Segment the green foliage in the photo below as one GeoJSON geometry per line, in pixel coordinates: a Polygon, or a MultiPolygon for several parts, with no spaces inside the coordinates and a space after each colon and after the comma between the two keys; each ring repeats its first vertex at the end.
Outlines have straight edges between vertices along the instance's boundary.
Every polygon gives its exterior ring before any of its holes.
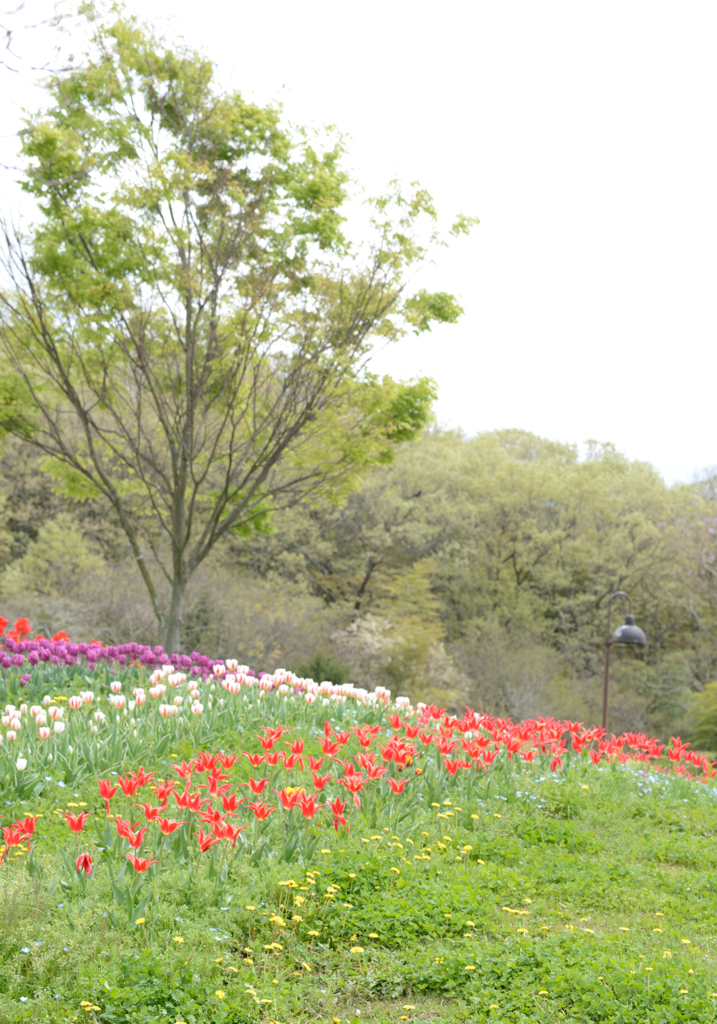
{"type": "Polygon", "coordinates": [[[115,9],[106,20],[89,11],[88,49],[81,67],[48,80],[49,107],[29,120],[23,133],[24,188],[37,202],[40,220],[24,238],[6,230],[4,260],[11,284],[1,296],[0,338],[6,366],[0,385],[0,429],[37,444],[68,497],[78,500],[102,496],[124,533],[150,597],[166,647],[178,647],[188,582],[220,540],[270,531],[272,512],[304,500],[342,501],[368,468],[390,462],[395,446],[416,436],[428,421],[435,392],[433,382],[377,380],[364,367],[375,339],[391,340],[440,320],[454,323],[461,311],[450,295],[421,293],[404,302],[404,283],[440,240],[431,197],[417,185],[403,191],[397,184],[371,204],[373,241],[365,250],[346,237],[343,225],[351,184],[342,164],[343,142],[334,134],[291,131],[276,106],[262,107],[217,86],[212,62],[183,44],[171,44],[115,9]]]}
{"type": "MultiPolygon", "coordinates": [[[[579,761],[546,778],[544,767],[507,761],[467,790],[458,787],[449,802],[420,801],[406,814],[398,798],[380,806],[367,803],[350,834],[321,830],[312,860],[236,857],[225,880],[210,856],[169,863],[142,883],[142,921],[122,920],[105,865],[113,855],[94,778],[61,788],[53,778],[22,804],[13,795],[9,815],[40,813],[33,874],[6,860],[0,914],[0,1018],[9,1023],[67,1024],[77,1017],[109,1024],[204,1023],[248,1024],[264,1020],[370,1020],[385,1024],[404,1013],[409,1021],[459,1022],[479,1019],[529,1022],[568,1019],[576,1023],[713,1022],[715,1009],[713,884],[714,789],[637,766],[597,768],[579,761]],[[97,866],[85,886],[72,881],[59,850],[68,845],[68,831],[58,811],[67,804],[87,806],[96,829],[81,837],[97,866]]],[[[244,709],[244,743],[257,731],[256,710],[268,722],[278,715],[314,751],[313,721],[300,706],[263,702],[261,709],[244,709]]],[[[174,742],[161,752],[142,751],[143,766],[166,777],[171,761],[190,755],[194,748],[174,742]]],[[[236,726],[225,732],[219,718],[208,743],[231,749],[236,726]]],[[[124,759],[116,767],[123,774],[137,762],[124,759]]],[[[247,778],[253,770],[241,759],[237,768],[247,778]]]]}
{"type": "Polygon", "coordinates": [[[431,329],[432,322],[442,323],[457,323],[463,311],[453,296],[447,293],[429,293],[422,289],[405,302],[404,309],[407,321],[412,326],[415,334],[419,334],[431,329]]]}
{"type": "MultiPolygon", "coordinates": [[[[687,729],[691,692],[709,682],[717,665],[711,637],[716,624],[717,596],[708,589],[714,540],[709,532],[714,498],[694,487],[668,488],[649,465],[627,460],[608,445],[592,445],[588,458],[580,462],[575,448],[513,429],[470,438],[434,429],[399,450],[391,466],[375,468],[341,508],[322,503],[279,513],[275,538],[252,542],[237,554],[251,573],[304,581],[349,619],[348,631],[334,633],[337,653],[351,668],[354,681],[369,680],[430,701],[429,689],[438,685],[446,701],[460,706],[463,701],[517,717],[554,713],[580,720],[599,720],[606,597],[616,589],[628,590],[649,642],[646,653],[613,649],[610,729],[639,729],[664,735],[687,729]]],[[[623,610],[616,601],[613,621],[617,625],[623,610]]]]}
{"type": "Polygon", "coordinates": [[[695,695],[692,710],[692,716],[694,724],[694,741],[698,749],[717,750],[717,680],[705,686],[703,690],[695,695]]]}
{"type": "Polygon", "coordinates": [[[337,685],[344,685],[350,681],[350,677],[346,668],[334,656],[317,653],[296,668],[296,674],[304,678],[310,678],[320,682],[327,680],[337,685]]]}

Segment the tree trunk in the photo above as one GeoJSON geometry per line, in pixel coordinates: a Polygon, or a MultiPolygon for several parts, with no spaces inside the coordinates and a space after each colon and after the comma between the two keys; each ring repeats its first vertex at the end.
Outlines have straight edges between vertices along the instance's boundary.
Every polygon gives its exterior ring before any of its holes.
{"type": "Polygon", "coordinates": [[[174,576],[172,587],[171,604],[166,618],[163,624],[161,642],[166,653],[181,653],[181,632],[183,621],[184,604],[187,584],[187,580],[183,574],[174,576]]]}

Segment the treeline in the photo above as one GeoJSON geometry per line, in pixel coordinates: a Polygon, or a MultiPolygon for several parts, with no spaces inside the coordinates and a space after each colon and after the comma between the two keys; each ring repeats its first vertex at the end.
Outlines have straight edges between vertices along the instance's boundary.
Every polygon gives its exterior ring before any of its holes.
{"type": "MultiPolygon", "coordinates": [[[[695,719],[695,699],[717,675],[717,547],[717,502],[711,481],[668,488],[650,465],[629,461],[609,446],[593,446],[581,462],[575,448],[518,431],[489,432],[472,439],[434,429],[400,450],[393,464],[373,470],[343,505],[303,503],[273,515],[273,533],[227,539],[197,575],[188,598],[182,646],[236,656],[259,669],[285,668],[371,687],[381,683],[417,699],[436,699],[457,706],[467,703],[516,717],[550,714],[595,721],[599,718],[607,596],[614,590],[627,590],[649,643],[646,652],[615,648],[610,728],[688,733],[695,719]]],[[[120,528],[99,500],[72,501],[57,493],[39,458],[20,441],[6,440],[2,457],[2,571],[0,585],[5,614],[27,614],[42,632],[66,629],[80,639],[157,641],[156,620],[120,528]]],[[[702,725],[702,745],[713,741],[702,725]]]]}

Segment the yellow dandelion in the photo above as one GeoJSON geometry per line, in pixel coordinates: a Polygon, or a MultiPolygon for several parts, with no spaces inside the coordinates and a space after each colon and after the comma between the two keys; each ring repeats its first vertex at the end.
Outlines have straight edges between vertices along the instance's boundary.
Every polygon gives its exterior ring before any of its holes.
{"type": "Polygon", "coordinates": [[[174,941],[178,943],[182,943],[184,942],[184,938],[180,936],[174,936],[174,941]]]}
{"type": "Polygon", "coordinates": [[[220,1000],[225,998],[225,992],[221,990],[216,990],[215,992],[215,996],[220,1000]]]}

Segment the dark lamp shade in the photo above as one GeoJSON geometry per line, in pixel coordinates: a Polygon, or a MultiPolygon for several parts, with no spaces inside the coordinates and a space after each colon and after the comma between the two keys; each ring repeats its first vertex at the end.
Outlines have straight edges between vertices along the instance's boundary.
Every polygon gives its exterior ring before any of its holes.
{"type": "Polygon", "coordinates": [[[613,635],[613,642],[629,643],[645,645],[647,641],[644,631],[635,625],[635,620],[633,615],[629,614],[625,616],[625,624],[617,628],[613,635]]]}

